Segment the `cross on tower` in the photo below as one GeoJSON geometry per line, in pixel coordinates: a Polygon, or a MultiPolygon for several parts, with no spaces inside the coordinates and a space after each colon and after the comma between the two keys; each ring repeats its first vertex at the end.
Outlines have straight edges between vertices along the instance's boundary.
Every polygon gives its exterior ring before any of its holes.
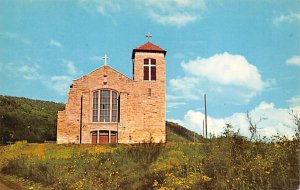
{"type": "Polygon", "coordinates": [[[104,59],[104,65],[107,65],[107,61],[109,58],[105,53],[104,57],[101,58],[104,59]]]}
{"type": "Polygon", "coordinates": [[[147,36],[148,41],[150,41],[150,39],[152,36],[149,32],[146,34],[146,38],[147,36]]]}

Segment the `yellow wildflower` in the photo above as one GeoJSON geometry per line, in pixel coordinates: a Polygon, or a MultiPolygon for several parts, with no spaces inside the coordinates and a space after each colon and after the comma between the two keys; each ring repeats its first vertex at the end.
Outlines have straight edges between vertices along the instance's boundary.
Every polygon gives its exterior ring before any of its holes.
{"type": "Polygon", "coordinates": [[[204,175],[203,177],[202,175],[202,180],[205,182],[211,181],[212,178],[209,177],[204,175]]]}

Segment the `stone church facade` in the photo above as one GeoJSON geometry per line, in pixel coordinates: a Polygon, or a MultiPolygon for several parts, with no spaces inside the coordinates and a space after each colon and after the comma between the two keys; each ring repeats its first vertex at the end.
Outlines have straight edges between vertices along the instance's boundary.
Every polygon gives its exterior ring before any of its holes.
{"type": "Polygon", "coordinates": [[[148,42],[132,50],[132,55],[133,77],[129,78],[109,66],[105,65],[78,79],[73,81],[69,91],[65,110],[58,112],[57,131],[57,143],[61,144],[65,143],[106,144],[121,143],[166,142],[166,131],[165,122],[166,118],[165,107],[165,81],[165,59],[166,51],[158,46],[148,41],[148,42]]]}

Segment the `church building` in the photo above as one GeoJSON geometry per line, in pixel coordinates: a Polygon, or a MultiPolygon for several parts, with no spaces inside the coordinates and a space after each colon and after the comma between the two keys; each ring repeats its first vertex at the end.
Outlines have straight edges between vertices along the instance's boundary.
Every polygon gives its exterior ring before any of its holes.
{"type": "Polygon", "coordinates": [[[133,75],[131,79],[107,65],[107,55],[103,57],[105,64],[99,68],[86,75],[78,79],[74,80],[69,90],[65,110],[58,112],[57,131],[57,144],[67,143],[83,144],[103,144],[126,143],[138,143],[149,142],[162,143],[166,142],[166,131],[165,122],[166,118],[165,105],[166,82],[165,73],[165,61],[166,51],[148,40],[152,36],[147,34],[148,42],[132,50],[132,67],[133,75]]]}

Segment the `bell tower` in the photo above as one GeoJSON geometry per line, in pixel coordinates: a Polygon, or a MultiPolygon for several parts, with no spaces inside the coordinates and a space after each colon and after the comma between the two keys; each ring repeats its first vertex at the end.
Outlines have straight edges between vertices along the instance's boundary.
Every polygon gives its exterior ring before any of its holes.
{"type": "Polygon", "coordinates": [[[148,137],[145,138],[153,142],[166,142],[166,130],[165,126],[166,116],[165,106],[166,102],[166,90],[165,61],[166,51],[158,46],[150,42],[151,35],[147,33],[148,42],[134,49],[132,53],[133,73],[134,88],[136,89],[136,99],[142,113],[137,113],[141,120],[140,125],[144,132],[148,137]]]}
{"type": "Polygon", "coordinates": [[[146,36],[148,38],[148,42],[134,49],[133,50],[132,54],[133,66],[133,79],[136,81],[153,82],[157,80],[162,81],[160,80],[165,79],[165,60],[166,50],[165,50],[154,44],[150,42],[150,38],[153,36],[148,33],[146,36]]]}

